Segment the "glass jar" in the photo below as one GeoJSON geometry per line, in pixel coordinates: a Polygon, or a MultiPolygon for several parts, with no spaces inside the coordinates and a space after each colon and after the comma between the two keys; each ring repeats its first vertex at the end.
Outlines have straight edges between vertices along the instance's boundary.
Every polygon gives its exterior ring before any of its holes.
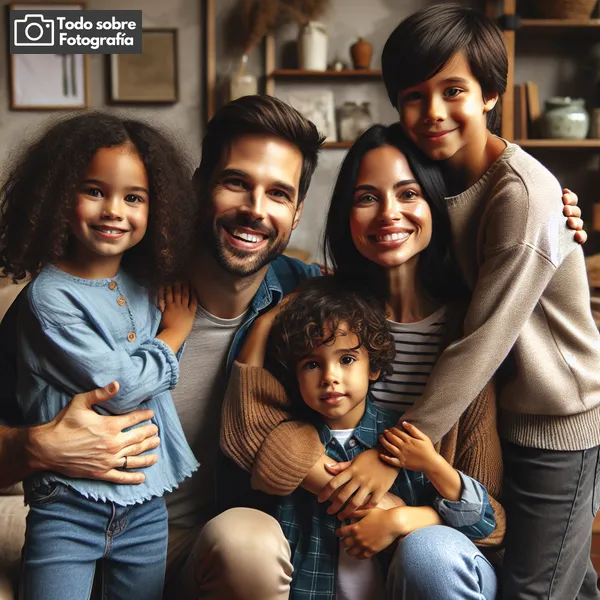
{"type": "Polygon", "coordinates": [[[584,106],[584,100],[567,97],[553,97],[545,102],[545,110],[542,116],[542,126],[545,137],[551,139],[585,139],[588,133],[590,118],[584,106]]]}

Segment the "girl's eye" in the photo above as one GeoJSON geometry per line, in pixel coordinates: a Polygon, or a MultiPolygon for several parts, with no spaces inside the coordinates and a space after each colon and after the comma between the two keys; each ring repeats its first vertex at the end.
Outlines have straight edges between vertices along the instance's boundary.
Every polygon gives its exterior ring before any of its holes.
{"type": "Polygon", "coordinates": [[[129,203],[143,203],[143,199],[141,197],[134,194],[129,194],[125,197],[125,201],[129,203]]]}
{"type": "Polygon", "coordinates": [[[303,367],[303,369],[308,370],[312,370],[318,367],[317,363],[314,361],[310,361],[306,363],[305,363],[303,367]]]}
{"type": "Polygon", "coordinates": [[[345,365],[349,365],[356,361],[356,358],[350,355],[344,355],[340,360],[341,364],[345,365]]]}
{"type": "Polygon", "coordinates": [[[84,192],[86,195],[98,198],[102,196],[102,193],[100,189],[96,188],[86,188],[85,187],[84,192]]]}
{"type": "Polygon", "coordinates": [[[453,87],[455,88],[450,88],[446,90],[445,95],[448,97],[455,97],[460,94],[463,91],[459,88],[453,87]]]}

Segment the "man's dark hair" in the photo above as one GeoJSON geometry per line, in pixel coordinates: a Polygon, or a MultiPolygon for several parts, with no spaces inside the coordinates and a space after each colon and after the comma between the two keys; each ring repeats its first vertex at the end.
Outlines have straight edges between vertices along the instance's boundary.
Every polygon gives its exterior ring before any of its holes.
{"type": "MultiPolygon", "coordinates": [[[[390,101],[394,107],[398,107],[398,94],[404,90],[429,79],[443,69],[453,55],[459,52],[464,53],[473,74],[481,86],[484,98],[497,94],[501,96],[506,91],[508,67],[508,58],[501,29],[493,20],[473,9],[455,4],[437,4],[422,9],[402,21],[389,37],[383,49],[382,60],[383,78],[390,101]]],[[[493,131],[499,127],[498,105],[486,115],[488,128],[493,131]]]]}
{"type": "Polygon", "coordinates": [[[297,381],[296,369],[298,362],[311,353],[313,349],[323,344],[332,344],[342,333],[340,326],[345,324],[348,330],[356,335],[359,347],[364,347],[368,353],[371,372],[380,371],[379,378],[391,373],[395,350],[393,338],[386,320],[384,305],[380,300],[360,293],[344,284],[334,275],[312,278],[302,283],[292,300],[284,307],[276,318],[272,329],[269,348],[269,367],[285,386],[296,414],[307,416],[311,412],[300,397],[297,381]]]}
{"type": "Polygon", "coordinates": [[[200,165],[193,176],[200,202],[208,195],[211,180],[218,166],[225,158],[231,145],[236,139],[248,135],[258,135],[273,136],[288,141],[299,149],[303,158],[303,163],[299,186],[298,203],[302,202],[308,190],[312,176],[316,168],[319,150],[324,140],[313,123],[300,114],[297,110],[275,97],[264,95],[254,95],[243,97],[228,103],[218,111],[208,124],[202,146],[202,157],[200,165]]]}
{"type": "Polygon", "coordinates": [[[381,298],[386,298],[388,294],[387,281],[381,268],[360,253],[354,242],[350,226],[350,218],[354,202],[355,189],[361,164],[366,154],[375,149],[388,146],[398,149],[406,158],[410,168],[422,190],[423,196],[430,208],[432,220],[432,234],[430,244],[420,252],[417,267],[417,284],[426,296],[443,304],[464,299],[467,293],[460,271],[452,253],[450,224],[446,206],[447,189],[439,163],[430,159],[407,138],[399,123],[388,126],[374,125],[362,134],[349,150],[341,166],[329,207],[323,241],[323,254],[326,258],[326,263],[346,285],[364,290],[381,298]]]}

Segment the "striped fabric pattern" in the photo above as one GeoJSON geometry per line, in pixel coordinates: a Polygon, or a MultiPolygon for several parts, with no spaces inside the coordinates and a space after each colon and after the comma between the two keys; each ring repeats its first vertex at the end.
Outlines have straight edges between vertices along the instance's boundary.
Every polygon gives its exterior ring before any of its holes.
{"type": "Polygon", "coordinates": [[[398,323],[388,320],[395,344],[396,352],[392,374],[374,384],[370,391],[376,404],[384,408],[404,413],[410,408],[423,393],[428,379],[440,353],[442,339],[444,334],[446,321],[446,311],[443,307],[425,319],[415,323],[398,323]]]}

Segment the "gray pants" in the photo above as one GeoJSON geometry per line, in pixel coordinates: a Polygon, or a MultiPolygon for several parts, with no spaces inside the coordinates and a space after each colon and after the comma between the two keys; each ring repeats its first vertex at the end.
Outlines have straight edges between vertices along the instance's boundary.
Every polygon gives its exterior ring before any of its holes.
{"type": "Polygon", "coordinates": [[[503,443],[503,451],[505,476],[502,501],[507,515],[506,551],[500,587],[502,598],[513,600],[595,600],[600,598],[597,582],[598,577],[590,560],[592,524],[600,503],[600,448],[569,452],[542,450],[522,447],[509,443],[503,443]]]}

